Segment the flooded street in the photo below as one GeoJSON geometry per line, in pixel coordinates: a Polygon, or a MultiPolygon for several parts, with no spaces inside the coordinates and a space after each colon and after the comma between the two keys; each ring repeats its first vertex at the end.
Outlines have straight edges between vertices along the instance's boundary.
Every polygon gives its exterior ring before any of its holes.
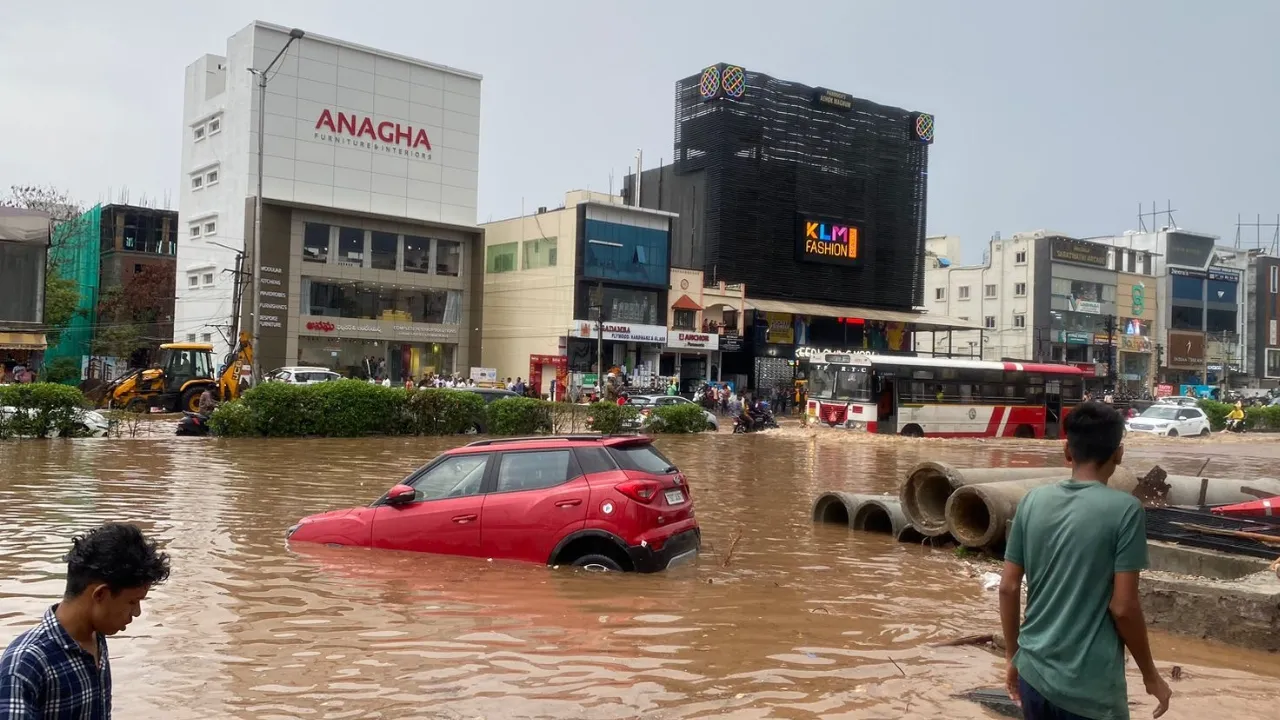
{"type": "MultiPolygon", "coordinates": [[[[5,530],[0,536],[0,646],[29,626],[62,591],[60,558],[74,532],[111,519],[136,522],[161,539],[173,557],[172,579],[152,592],[141,618],[111,644],[116,716],[126,718],[740,718],[994,718],[954,692],[1002,683],[1003,660],[976,648],[933,648],[931,642],[998,629],[997,601],[953,554],[809,522],[811,499],[821,491],[893,492],[909,467],[923,459],[942,459],[957,465],[1057,465],[1059,444],[1038,442],[915,441],[788,429],[772,434],[661,439],[658,444],[688,475],[705,537],[699,564],[656,576],[585,574],[530,565],[375,551],[285,545],[284,530],[305,514],[367,503],[455,439],[269,440],[144,439],[0,442],[0,498],[5,530]]],[[[1280,699],[1280,658],[1154,633],[1154,653],[1163,671],[1183,666],[1169,717],[1273,718],[1280,699]]],[[[1210,473],[1275,476],[1275,453],[1268,444],[1188,441],[1132,443],[1127,464],[1142,471],[1158,460],[1170,472],[1195,474],[1211,453],[1210,473]]],[[[1151,712],[1131,662],[1129,679],[1135,719],[1151,712]]]]}

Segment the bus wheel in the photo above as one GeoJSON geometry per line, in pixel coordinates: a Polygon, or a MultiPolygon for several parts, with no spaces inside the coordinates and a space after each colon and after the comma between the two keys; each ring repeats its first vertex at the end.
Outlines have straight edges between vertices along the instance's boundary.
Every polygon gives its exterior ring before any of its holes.
{"type": "Polygon", "coordinates": [[[1014,435],[1016,438],[1031,439],[1035,437],[1033,428],[1028,425],[1024,424],[1017,427],[1014,435]]]}
{"type": "Polygon", "coordinates": [[[913,424],[909,424],[902,429],[900,434],[905,437],[920,438],[924,437],[924,431],[919,425],[913,424]]]}

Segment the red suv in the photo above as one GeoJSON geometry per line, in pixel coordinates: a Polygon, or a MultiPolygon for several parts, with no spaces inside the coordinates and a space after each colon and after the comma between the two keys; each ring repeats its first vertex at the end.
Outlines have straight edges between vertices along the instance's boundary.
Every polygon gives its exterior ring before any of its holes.
{"type": "Polygon", "coordinates": [[[393,487],[372,505],[308,516],[288,530],[289,542],[309,542],[527,561],[600,570],[654,572],[694,559],[701,543],[686,477],[643,436],[618,437],[586,435],[484,440],[445,452],[393,487]]]}

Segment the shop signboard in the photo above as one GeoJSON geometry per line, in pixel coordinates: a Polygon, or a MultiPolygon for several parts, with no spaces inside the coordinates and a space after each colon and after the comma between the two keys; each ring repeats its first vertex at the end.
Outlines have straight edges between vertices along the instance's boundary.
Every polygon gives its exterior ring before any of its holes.
{"type": "Polygon", "coordinates": [[[796,259],[802,261],[855,266],[860,264],[860,230],[857,226],[844,222],[818,218],[801,216],[798,224],[796,240],[796,259]]]}
{"type": "Polygon", "coordinates": [[[1079,300],[1072,298],[1070,301],[1070,308],[1072,311],[1090,314],[1101,314],[1102,310],[1102,306],[1100,302],[1083,300],[1079,300]]]}
{"type": "Polygon", "coordinates": [[[1155,393],[1156,397],[1167,397],[1173,395],[1173,386],[1170,384],[1158,384],[1155,389],[1155,393]]]}
{"type": "MultiPolygon", "coordinates": [[[[625,323],[606,322],[603,325],[603,340],[610,341],[665,344],[667,340],[667,327],[625,323]]],[[[597,329],[597,323],[589,320],[575,320],[570,334],[578,338],[597,339],[601,336],[597,329]]]]}
{"type": "Polygon", "coordinates": [[[1175,332],[1171,331],[1168,335],[1168,367],[1175,368],[1197,369],[1203,365],[1205,358],[1205,342],[1203,334],[1187,332],[1175,332]]]}
{"type": "Polygon", "coordinates": [[[1095,333],[1093,336],[1093,344],[1098,345],[1109,345],[1113,344],[1113,340],[1111,336],[1106,333],[1095,333]]]}
{"type": "Polygon", "coordinates": [[[1056,262],[1063,262],[1084,265],[1101,268],[1108,268],[1108,246],[1067,238],[1058,237],[1052,239],[1051,252],[1051,259],[1056,262]]]}
{"type": "Polygon", "coordinates": [[[1212,257],[1216,238],[1209,236],[1194,235],[1181,232],[1169,232],[1167,235],[1166,264],[1201,269],[1207,268],[1212,257]]]}
{"type": "Polygon", "coordinates": [[[743,345],[741,336],[736,329],[729,329],[721,333],[719,342],[721,351],[728,352],[738,352],[742,350],[743,345]]]}
{"type": "Polygon", "coordinates": [[[470,367],[470,379],[478,383],[483,382],[497,382],[497,368],[470,367]]]}
{"type": "Polygon", "coordinates": [[[767,325],[766,340],[767,344],[794,344],[794,331],[793,318],[790,313],[772,312],[766,312],[765,317],[767,325]]]}
{"type": "Polygon", "coordinates": [[[687,349],[707,351],[714,351],[719,349],[719,335],[714,333],[704,333],[685,330],[673,330],[668,331],[666,346],[673,349],[687,349]]]}
{"type": "Polygon", "coordinates": [[[1152,351],[1152,343],[1149,337],[1130,335],[1123,335],[1119,337],[1120,342],[1119,349],[1124,352],[1149,353],[1152,351]]]}
{"type": "Polygon", "coordinates": [[[1091,335],[1087,332],[1065,332],[1065,342],[1068,344],[1076,344],[1087,345],[1091,343],[1091,335]]]}

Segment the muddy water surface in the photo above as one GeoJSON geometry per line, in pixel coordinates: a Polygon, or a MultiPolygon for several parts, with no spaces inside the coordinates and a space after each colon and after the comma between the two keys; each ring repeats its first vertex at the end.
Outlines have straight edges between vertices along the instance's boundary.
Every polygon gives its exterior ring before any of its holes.
{"type": "MultiPolygon", "coordinates": [[[[285,547],[283,530],[304,514],[368,502],[452,441],[412,439],[241,441],[178,438],[0,443],[0,646],[27,627],[62,592],[61,555],[74,531],[108,520],[135,521],[162,538],[173,557],[173,579],[153,592],[142,617],[111,643],[117,717],[133,718],[756,718],[993,718],[954,693],[1001,682],[1001,659],[975,648],[930,648],[935,641],[998,629],[996,598],[954,554],[808,522],[809,503],[820,490],[889,491],[919,459],[941,458],[957,464],[1056,465],[1061,453],[1053,443],[912,441],[787,430],[753,437],[722,435],[662,440],[661,447],[689,474],[706,544],[698,565],[655,576],[600,576],[519,564],[348,549],[285,547]]],[[[1154,636],[1160,666],[1183,665],[1171,717],[1274,718],[1280,699],[1280,659],[1172,636],[1154,636]]],[[[1221,474],[1267,474],[1277,460],[1268,445],[1189,441],[1134,443],[1131,467],[1158,461],[1171,472],[1195,473],[1208,455],[1221,474]]],[[[1132,669],[1129,681],[1135,717],[1149,717],[1150,706],[1132,669]]]]}

